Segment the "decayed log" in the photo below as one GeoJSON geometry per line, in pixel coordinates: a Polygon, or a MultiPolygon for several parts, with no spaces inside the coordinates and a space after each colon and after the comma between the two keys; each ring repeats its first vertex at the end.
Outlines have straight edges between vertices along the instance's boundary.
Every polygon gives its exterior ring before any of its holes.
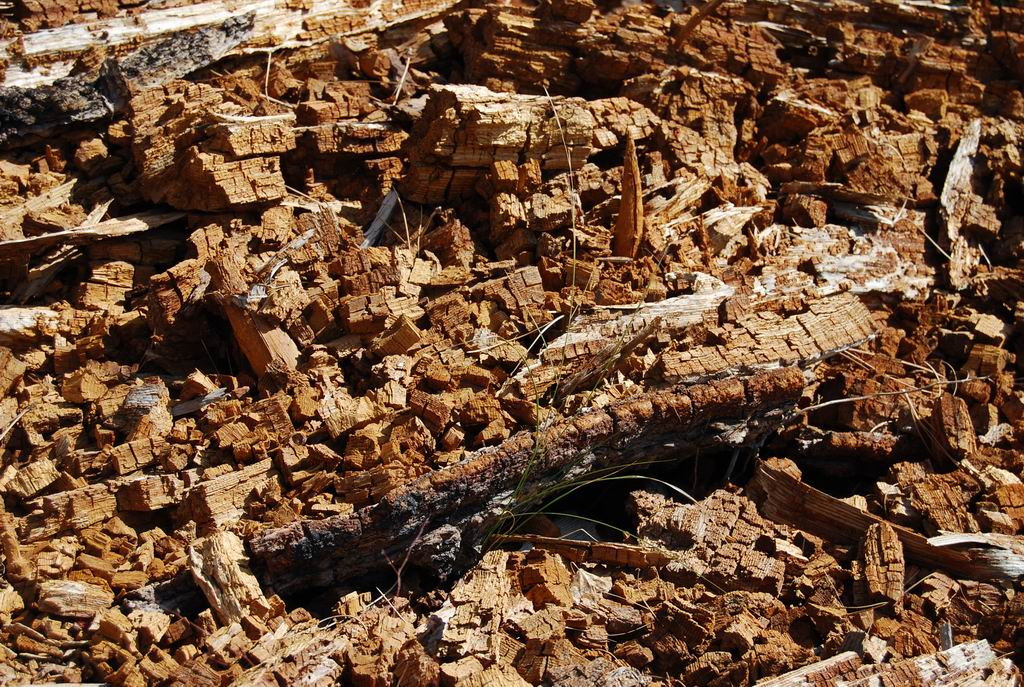
{"type": "MultiPolygon", "coordinates": [[[[480,517],[477,512],[500,510],[520,475],[528,473],[530,480],[519,488],[536,489],[571,472],[578,475],[599,467],[626,463],[642,452],[686,456],[701,448],[755,443],[773,423],[781,422],[780,408],[792,402],[805,382],[793,368],[707,386],[688,386],[729,374],[740,375],[787,365],[813,362],[869,338],[874,331],[868,311],[856,300],[842,295],[808,302],[805,311],[781,318],[767,311],[720,334],[729,344],[694,348],[660,364],[658,375],[675,386],[669,391],[646,393],[563,421],[537,436],[528,432],[512,436],[496,450],[484,450],[466,458],[460,464],[432,474],[388,496],[384,502],[354,515],[295,525],[261,536],[253,545],[254,555],[265,562],[275,584],[287,589],[311,579],[327,585],[339,574],[355,575],[380,566],[379,550],[393,550],[410,541],[415,527],[433,525],[420,549],[445,545],[447,552],[436,551],[428,565],[447,575],[455,559],[470,554],[484,534],[483,526],[494,516],[480,517]],[[359,563],[350,558],[342,574],[329,562],[355,538],[366,555],[359,563]],[[461,522],[461,542],[451,523],[461,522]],[[675,426],[663,425],[671,416],[677,420],[675,426]],[[698,426],[712,430],[699,436],[698,426]],[[479,481],[468,484],[475,474],[479,481]]],[[[717,319],[719,300],[696,298],[697,309],[664,310],[667,331],[672,332],[711,313],[717,319]]],[[[563,365],[579,368],[590,356],[586,346],[569,355],[554,356],[543,379],[556,379],[563,365]]],[[[424,418],[443,428],[449,412],[442,404],[434,411],[418,391],[410,400],[424,418]]],[[[597,335],[614,336],[639,325],[626,316],[596,326],[597,335]]],[[[521,383],[538,393],[534,369],[521,383]]],[[[587,365],[607,363],[599,351],[587,365]]],[[[348,421],[336,432],[357,426],[348,421]]]]}
{"type": "MultiPolygon", "coordinates": [[[[828,356],[845,347],[858,345],[871,337],[875,331],[870,312],[854,297],[841,294],[827,298],[809,299],[795,312],[789,315],[775,311],[782,303],[768,299],[761,303],[763,310],[748,301],[749,312],[722,323],[716,332],[724,343],[711,342],[661,354],[652,367],[649,377],[672,383],[695,382],[730,374],[791,364],[805,364],[828,356]]],[[[516,378],[524,394],[529,397],[540,397],[556,384],[562,396],[584,387],[599,375],[606,374],[629,347],[659,331],[667,336],[684,337],[689,327],[712,320],[718,325],[721,309],[733,292],[729,287],[723,285],[707,292],[644,305],[629,313],[610,318],[606,315],[583,318],[572,331],[554,340],[542,351],[539,363],[525,366],[516,378]]]]}
{"type": "Polygon", "coordinates": [[[454,466],[430,474],[387,495],[380,503],[350,515],[296,523],[261,534],[251,542],[251,549],[276,591],[290,591],[309,584],[329,585],[387,565],[382,551],[394,557],[412,548],[411,561],[446,577],[474,558],[474,553],[495,523],[497,514],[536,489],[580,476],[596,469],[667,457],[676,459],[693,455],[694,451],[741,446],[755,442],[784,419],[786,408],[792,407],[805,386],[802,372],[792,367],[747,377],[646,394],[562,421],[545,430],[515,434],[496,449],[483,449],[454,466]]]}
{"type": "Polygon", "coordinates": [[[1014,669],[992,658],[1018,644],[1022,601],[1005,582],[1024,572],[1021,436],[1024,395],[1015,385],[1024,229],[1008,197],[1019,185],[1021,9],[837,0],[824,12],[810,0],[601,5],[585,0],[465,9],[410,31],[383,30],[449,9],[449,0],[371,0],[363,7],[319,1],[209,0],[187,8],[122,0],[24,0],[3,37],[7,128],[16,135],[125,109],[127,117],[21,141],[0,163],[0,275],[14,308],[0,307],[0,543],[9,585],[0,580],[0,682],[104,680],[117,686],[291,684],[320,680],[367,685],[638,685],[657,679],[695,684],[746,684],[805,665],[776,684],[955,682],[957,671],[999,685],[1014,669]],[[630,493],[625,506],[640,543],[562,541],[543,511],[567,491],[633,475],[655,460],[677,471],[630,493]],[[968,265],[956,298],[936,292],[934,230],[942,251],[961,237],[992,269],[968,265]],[[748,483],[746,454],[790,455],[830,488],[860,487],[841,501],[809,489],[790,464],[774,458],[748,483]],[[376,573],[399,578],[382,599],[344,590],[380,582],[376,573]],[[655,491],[677,482],[695,497],[684,504],[655,491]],[[224,54],[242,57],[188,75],[224,54]],[[171,220],[184,231],[141,232],[171,220]]]}
{"type": "Polygon", "coordinates": [[[998,657],[987,640],[979,640],[954,646],[943,651],[883,664],[863,664],[855,652],[845,652],[783,675],[757,682],[757,687],[808,687],[825,683],[843,687],[864,687],[877,684],[930,685],[949,687],[971,684],[981,684],[1008,687],[1018,684],[1018,677],[1009,659],[998,657]]]}

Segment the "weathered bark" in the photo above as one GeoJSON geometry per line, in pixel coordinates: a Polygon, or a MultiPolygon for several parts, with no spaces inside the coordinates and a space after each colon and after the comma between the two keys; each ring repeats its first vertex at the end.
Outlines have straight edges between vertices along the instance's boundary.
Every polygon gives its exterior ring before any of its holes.
{"type": "Polygon", "coordinates": [[[306,585],[332,585],[387,566],[387,559],[411,550],[410,560],[446,578],[473,559],[501,512],[544,488],[567,482],[596,470],[663,459],[679,460],[699,452],[754,444],[782,422],[804,389],[804,376],[796,367],[643,395],[561,421],[548,429],[516,434],[497,448],[480,450],[458,464],[426,476],[387,495],[382,502],[347,516],[299,522],[263,533],[249,544],[255,559],[263,564],[267,580],[279,592],[294,591],[306,585]]]}
{"type": "Polygon", "coordinates": [[[255,17],[251,13],[229,18],[219,25],[178,33],[160,42],[141,48],[119,60],[107,60],[95,77],[84,79],[77,76],[67,76],[48,85],[35,87],[9,86],[0,89],[0,146],[13,138],[30,134],[43,135],[57,127],[100,120],[122,110],[132,96],[143,90],[157,86],[211,64],[251,35],[255,17]]]}

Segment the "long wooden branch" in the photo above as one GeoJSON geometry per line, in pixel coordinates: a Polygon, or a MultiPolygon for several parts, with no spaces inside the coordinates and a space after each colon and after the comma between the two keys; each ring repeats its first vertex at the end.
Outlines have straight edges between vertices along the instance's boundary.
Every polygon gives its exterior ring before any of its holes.
{"type": "Polygon", "coordinates": [[[294,591],[308,585],[331,585],[386,566],[388,558],[402,557],[411,548],[410,560],[446,578],[473,559],[502,512],[548,489],[602,469],[692,456],[697,452],[753,444],[781,423],[804,389],[805,379],[800,369],[790,367],[746,377],[647,393],[561,421],[539,432],[521,431],[497,448],[477,451],[458,464],[427,475],[386,496],[381,502],[350,515],[296,522],[264,533],[251,542],[252,553],[263,565],[267,580],[278,592],[294,591]]]}

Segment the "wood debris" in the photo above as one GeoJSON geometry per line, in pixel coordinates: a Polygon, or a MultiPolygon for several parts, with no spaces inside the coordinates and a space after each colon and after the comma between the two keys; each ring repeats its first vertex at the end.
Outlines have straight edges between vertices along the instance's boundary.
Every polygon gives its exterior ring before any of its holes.
{"type": "Polygon", "coordinates": [[[143,3],[14,2],[0,37],[0,684],[293,685],[557,686],[1019,684],[1024,663],[1024,388],[1024,213],[1022,186],[1024,12],[1012,3],[631,1],[558,0],[473,6],[440,0],[143,3]]]}

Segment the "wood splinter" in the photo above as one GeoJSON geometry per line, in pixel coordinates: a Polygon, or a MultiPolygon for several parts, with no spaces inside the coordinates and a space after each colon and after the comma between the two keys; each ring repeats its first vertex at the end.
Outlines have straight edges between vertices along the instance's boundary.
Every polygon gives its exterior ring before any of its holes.
{"type": "Polygon", "coordinates": [[[640,245],[644,235],[644,220],[641,177],[637,157],[635,144],[632,136],[627,134],[621,185],[621,200],[618,217],[614,228],[613,251],[615,256],[635,258],[638,254],[640,245]]]}

